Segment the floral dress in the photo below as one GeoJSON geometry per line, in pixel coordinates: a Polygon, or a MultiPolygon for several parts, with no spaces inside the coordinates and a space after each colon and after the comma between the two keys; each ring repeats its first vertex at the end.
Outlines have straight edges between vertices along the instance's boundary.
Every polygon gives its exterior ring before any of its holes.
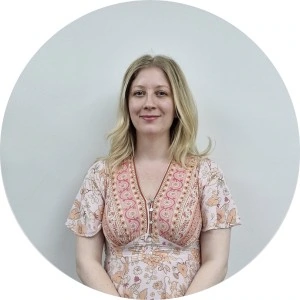
{"type": "Polygon", "coordinates": [[[104,267],[121,297],[137,299],[166,299],[184,296],[195,275],[201,266],[200,247],[200,235],[202,231],[220,228],[227,228],[241,223],[235,206],[221,170],[215,162],[208,158],[201,159],[194,157],[190,157],[185,168],[173,161],[170,164],[155,198],[147,201],[140,190],[133,159],[129,157],[111,176],[107,175],[104,161],[98,161],[91,166],[78,193],[67,220],[66,225],[78,235],[88,237],[94,236],[102,229],[105,237],[105,260],[104,267]]]}

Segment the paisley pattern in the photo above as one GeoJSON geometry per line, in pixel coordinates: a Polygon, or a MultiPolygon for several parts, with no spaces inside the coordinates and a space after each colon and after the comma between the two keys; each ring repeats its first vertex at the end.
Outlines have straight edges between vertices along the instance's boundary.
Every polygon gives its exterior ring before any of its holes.
{"type": "Polygon", "coordinates": [[[190,157],[185,168],[173,161],[170,165],[153,202],[153,211],[149,209],[149,204],[140,191],[132,157],[125,160],[118,170],[110,176],[106,172],[104,161],[97,161],[89,170],[74,202],[67,220],[66,225],[78,235],[89,237],[95,235],[102,229],[106,240],[106,247],[105,268],[121,297],[139,299],[166,299],[184,296],[195,275],[201,266],[199,237],[202,231],[220,228],[228,228],[235,225],[240,224],[240,219],[221,170],[215,162],[207,158],[201,159],[190,157]]]}

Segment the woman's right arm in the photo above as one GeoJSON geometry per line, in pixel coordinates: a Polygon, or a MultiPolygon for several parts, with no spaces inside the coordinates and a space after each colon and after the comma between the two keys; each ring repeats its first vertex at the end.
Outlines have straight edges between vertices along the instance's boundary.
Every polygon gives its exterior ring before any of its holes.
{"type": "Polygon", "coordinates": [[[116,296],[120,297],[116,289],[102,265],[102,256],[104,241],[104,236],[102,230],[94,236],[90,237],[76,236],[76,270],[79,277],[83,284],[99,291],[116,296]]]}

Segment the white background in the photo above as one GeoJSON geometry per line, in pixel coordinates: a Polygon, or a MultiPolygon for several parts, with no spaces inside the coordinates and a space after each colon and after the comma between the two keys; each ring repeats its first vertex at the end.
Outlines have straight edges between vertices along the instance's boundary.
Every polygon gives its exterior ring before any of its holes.
{"type": "MultiPolygon", "coordinates": [[[[38,49],[54,34],[69,23],[87,13],[106,5],[122,2],[105,1],[90,1],[86,4],[81,1],[64,1],[40,2],[36,1],[12,1],[1,8],[1,35],[2,39],[1,60],[1,113],[3,117],[6,104],[12,89],[19,75],[27,63],[38,49]]],[[[299,51],[297,21],[295,1],[276,2],[266,1],[250,1],[240,1],[226,1],[226,5],[219,1],[196,1],[177,1],[182,3],[189,4],[211,12],[236,26],[259,45],[276,67],[285,83],[294,104],[295,109],[299,114],[299,91],[296,82],[297,78],[296,71],[299,67],[299,59],[297,55],[299,51]]],[[[17,224],[6,200],[4,191],[1,186],[1,208],[2,216],[1,221],[2,229],[1,264],[4,268],[1,273],[2,285],[1,294],[10,293],[4,298],[13,299],[20,297],[35,299],[52,299],[53,297],[77,299],[88,296],[90,300],[100,297],[98,293],[82,286],[58,271],[44,258],[37,251],[26,238],[17,224]]],[[[297,237],[295,221],[300,205],[295,202],[300,191],[296,191],[295,198],[285,221],[267,248],[248,266],[232,278],[217,287],[201,293],[201,299],[215,299],[216,295],[221,295],[223,291],[232,290],[231,299],[249,299],[258,298],[271,299],[275,298],[297,299],[296,280],[297,276],[293,274],[298,270],[299,259],[297,255],[299,248],[295,242],[297,237]],[[237,287],[239,292],[234,291],[237,287]]]]}

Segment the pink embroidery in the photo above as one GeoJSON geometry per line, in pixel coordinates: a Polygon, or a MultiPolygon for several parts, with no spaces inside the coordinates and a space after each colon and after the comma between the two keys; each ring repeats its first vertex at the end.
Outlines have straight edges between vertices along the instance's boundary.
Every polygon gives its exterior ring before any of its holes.
{"type": "Polygon", "coordinates": [[[188,168],[182,168],[179,164],[172,162],[156,196],[153,204],[154,208],[152,219],[152,238],[147,234],[148,224],[147,204],[139,188],[132,160],[126,160],[118,171],[110,177],[104,171],[104,163],[100,161],[93,165],[90,169],[71,209],[67,224],[77,234],[85,236],[94,236],[102,227],[106,241],[106,255],[105,268],[121,297],[139,299],[164,299],[184,296],[190,284],[200,267],[200,246],[199,242],[201,231],[219,228],[226,228],[236,225],[240,222],[236,207],[232,200],[222,172],[214,162],[208,159],[204,159],[200,162],[192,157],[188,162],[188,168]]]}

